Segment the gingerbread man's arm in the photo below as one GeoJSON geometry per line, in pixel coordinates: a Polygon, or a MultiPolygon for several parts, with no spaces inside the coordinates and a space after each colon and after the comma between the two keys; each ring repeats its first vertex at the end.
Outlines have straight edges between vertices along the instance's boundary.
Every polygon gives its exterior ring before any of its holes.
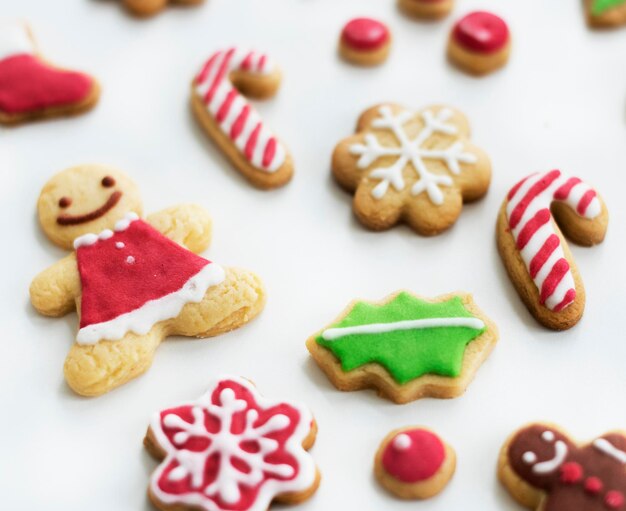
{"type": "Polygon", "coordinates": [[[211,220],[207,212],[202,207],[192,204],[185,204],[174,206],[152,214],[145,220],[164,235],[195,253],[201,253],[209,246],[211,238],[212,224],[211,220]]]}
{"type": "Polygon", "coordinates": [[[75,299],[80,293],[80,280],[75,253],[72,253],[45,270],[34,278],[30,287],[30,297],[33,307],[40,313],[47,316],[62,316],[75,309],[75,299]]]}

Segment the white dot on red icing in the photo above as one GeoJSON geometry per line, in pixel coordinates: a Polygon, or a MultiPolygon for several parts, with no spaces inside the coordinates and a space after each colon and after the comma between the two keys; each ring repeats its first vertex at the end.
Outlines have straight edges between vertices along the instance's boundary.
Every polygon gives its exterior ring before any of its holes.
{"type": "Polygon", "coordinates": [[[411,439],[408,435],[404,434],[400,434],[396,436],[396,437],[393,441],[393,447],[398,450],[404,450],[408,449],[411,445],[411,439]]]}
{"type": "Polygon", "coordinates": [[[547,442],[551,442],[554,441],[555,437],[554,433],[551,431],[545,431],[542,435],[542,439],[547,442]]]}
{"type": "Polygon", "coordinates": [[[128,256],[126,260],[127,263],[130,264],[134,264],[135,262],[135,258],[132,256],[128,256]]]}
{"type": "Polygon", "coordinates": [[[122,242],[116,242],[115,247],[116,245],[116,248],[120,249],[124,248],[125,244],[122,242]]]}
{"type": "Polygon", "coordinates": [[[526,451],[522,456],[523,461],[527,464],[533,464],[537,461],[537,457],[535,453],[531,451],[526,451]]]}

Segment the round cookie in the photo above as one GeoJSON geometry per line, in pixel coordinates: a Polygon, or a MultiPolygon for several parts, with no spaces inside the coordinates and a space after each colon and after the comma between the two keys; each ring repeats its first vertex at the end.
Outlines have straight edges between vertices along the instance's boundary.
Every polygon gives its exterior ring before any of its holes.
{"type": "Polygon", "coordinates": [[[419,18],[430,19],[439,19],[448,15],[451,11],[454,5],[454,0],[399,0],[398,5],[406,14],[419,18]]]}
{"type": "Polygon", "coordinates": [[[386,60],[388,56],[391,44],[391,36],[388,27],[384,24],[374,19],[362,17],[350,20],[344,27],[342,31],[339,43],[339,50],[340,54],[344,59],[357,65],[368,66],[376,65],[380,64],[386,60]]]}
{"type": "Polygon", "coordinates": [[[455,25],[449,37],[448,54],[451,61],[464,70],[472,74],[481,75],[489,73],[505,65],[509,58],[511,43],[511,39],[508,26],[502,18],[486,11],[475,11],[461,18],[455,25]]]}
{"type": "Polygon", "coordinates": [[[424,499],[432,497],[442,491],[454,473],[456,466],[456,456],[454,450],[435,433],[428,429],[415,426],[395,430],[388,434],[382,442],[375,456],[374,469],[375,477],[383,487],[400,498],[407,499],[424,499]]]}

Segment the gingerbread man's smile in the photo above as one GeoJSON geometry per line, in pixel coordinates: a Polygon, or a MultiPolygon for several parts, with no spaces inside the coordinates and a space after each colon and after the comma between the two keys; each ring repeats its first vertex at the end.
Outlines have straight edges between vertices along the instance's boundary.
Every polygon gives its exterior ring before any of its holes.
{"type": "MultiPolygon", "coordinates": [[[[57,216],[57,223],[64,226],[77,225],[97,219],[104,215],[114,207],[119,201],[122,196],[122,191],[114,191],[103,205],[93,211],[80,215],[70,215],[66,214],[57,216]]],[[[103,187],[109,188],[115,185],[115,179],[109,176],[105,176],[102,180],[101,183],[103,187]]],[[[66,208],[72,204],[72,199],[69,197],[62,197],[59,201],[59,207],[66,208]]]]}

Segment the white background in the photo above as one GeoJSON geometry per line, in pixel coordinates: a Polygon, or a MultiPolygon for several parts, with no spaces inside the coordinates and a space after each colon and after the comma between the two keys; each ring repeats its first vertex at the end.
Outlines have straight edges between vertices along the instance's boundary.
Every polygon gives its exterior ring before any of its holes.
{"type": "Polygon", "coordinates": [[[141,445],[151,413],[200,396],[210,378],[226,372],[252,378],[266,395],[305,401],[315,413],[321,429],[313,453],[324,477],[318,492],[301,510],[518,510],[494,477],[497,454],[507,435],[528,421],[542,419],[560,423],[583,441],[612,428],[626,428],[626,339],[624,335],[625,239],[626,31],[598,32],[586,27],[581,2],[564,0],[460,0],[452,16],[438,23],[419,23],[400,14],[391,0],[209,0],[200,8],[170,9],[147,21],[132,19],[114,0],[23,0],[2,3],[2,17],[28,19],[45,55],[56,63],[92,72],[101,82],[104,92],[97,108],[85,116],[0,130],[0,224],[2,235],[0,311],[0,508],[13,509],[118,511],[152,509],[145,495],[149,475],[156,465],[141,445]],[[181,202],[197,202],[208,209],[214,218],[214,239],[207,256],[223,264],[251,268],[264,278],[269,298],[265,312],[249,326],[211,340],[170,339],[163,343],[148,374],[100,398],[86,399],[75,396],[63,382],[62,365],[77,329],[75,314],[62,319],[41,318],[30,307],[27,290],[32,277],[65,254],[43,238],[36,221],[35,204],[40,188],[54,172],[85,162],[109,164],[128,172],[141,187],[147,213],[181,202]],[[384,233],[367,232],[351,215],[351,198],[330,179],[329,163],[334,144],[350,133],[361,110],[386,99],[417,108],[438,101],[460,107],[471,120],[474,141],[490,154],[493,164],[493,184],[485,200],[465,208],[455,228],[436,238],[422,238],[403,226],[384,233]],[[431,297],[457,289],[473,292],[478,304],[500,325],[501,341],[464,396],[450,401],[427,399],[399,407],[369,392],[342,393],[334,389],[306,353],[304,340],[333,319],[352,298],[379,299],[400,287],[431,297]],[[611,218],[607,240],[597,248],[573,248],[588,292],[584,319],[570,332],[556,333],[541,328],[525,310],[506,275],[495,248],[494,225],[499,206],[507,190],[527,173],[557,167],[594,183],[608,204],[611,218]],[[231,43],[267,50],[283,68],[284,80],[278,96],[256,106],[295,156],[296,172],[293,182],[281,190],[264,192],[251,188],[209,142],[193,120],[188,105],[188,83],[209,53],[231,43]],[[425,503],[401,503],[377,487],[370,468],[378,443],[389,430],[409,424],[422,424],[437,430],[457,451],[459,468],[443,494],[425,503]],[[452,21],[473,8],[491,8],[509,21],[515,43],[508,67],[490,77],[475,79],[455,70],[444,60],[446,40],[452,21]],[[388,62],[377,69],[357,69],[337,59],[336,41],[343,22],[357,15],[372,15],[389,23],[395,42],[388,62]]]}

